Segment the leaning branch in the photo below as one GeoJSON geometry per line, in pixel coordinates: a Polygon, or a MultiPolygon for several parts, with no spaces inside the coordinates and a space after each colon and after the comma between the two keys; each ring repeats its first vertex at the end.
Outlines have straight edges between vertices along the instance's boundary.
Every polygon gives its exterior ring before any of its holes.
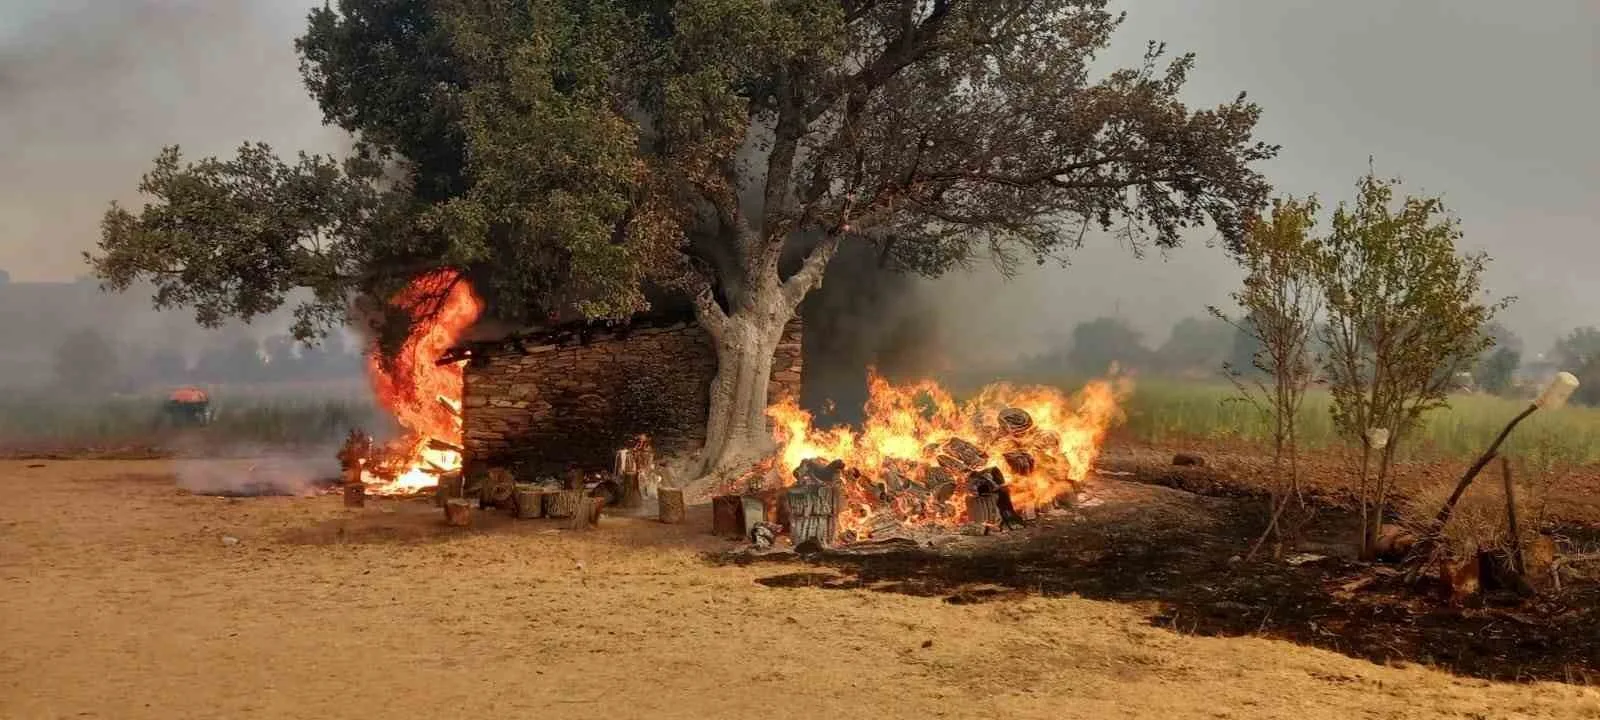
{"type": "Polygon", "coordinates": [[[841,231],[830,231],[807,256],[801,268],[783,283],[782,290],[786,306],[791,309],[797,308],[809,292],[820,285],[827,266],[837,251],[841,240],[841,231]]]}

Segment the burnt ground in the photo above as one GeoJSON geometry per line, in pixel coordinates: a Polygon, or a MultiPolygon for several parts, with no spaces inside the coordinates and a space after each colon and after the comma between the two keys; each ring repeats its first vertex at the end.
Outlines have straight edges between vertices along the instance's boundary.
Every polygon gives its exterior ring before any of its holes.
{"type": "Polygon", "coordinates": [[[1149,624],[1185,634],[1227,637],[1250,636],[1286,640],[1380,663],[1422,663],[1467,676],[1504,681],[1548,680],[1586,684],[1600,678],[1600,585],[1591,582],[1527,604],[1492,597],[1476,606],[1453,607],[1428,591],[1406,586],[1396,571],[1353,561],[1353,549],[1341,541],[1356,534],[1354,516],[1334,508],[1320,508],[1300,548],[1323,558],[1294,564],[1300,558],[1240,560],[1261,531],[1266,507],[1258,499],[1208,496],[1147,484],[1108,479],[1095,483],[1088,504],[1069,516],[1040,521],[1027,530],[999,537],[965,538],[943,547],[832,551],[803,558],[790,553],[755,555],[736,552],[713,556],[714,563],[788,565],[794,569],[758,580],[765,587],[862,590],[941,598],[949,604],[983,603],[1028,595],[1073,596],[1145,606],[1149,624]]]}

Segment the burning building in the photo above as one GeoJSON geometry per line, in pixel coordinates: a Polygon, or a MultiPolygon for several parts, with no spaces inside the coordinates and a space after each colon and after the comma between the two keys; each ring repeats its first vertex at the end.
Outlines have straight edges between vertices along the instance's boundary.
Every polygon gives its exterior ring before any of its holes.
{"type": "MultiPolygon", "coordinates": [[[[466,357],[462,399],[463,443],[469,475],[491,467],[515,467],[519,474],[558,475],[568,468],[609,469],[616,451],[638,435],[649,435],[655,448],[666,455],[696,449],[703,444],[711,384],[716,372],[716,354],[709,335],[683,313],[636,317],[627,324],[605,327],[576,324],[531,328],[490,338],[479,338],[457,347],[451,357],[466,357]]],[[[801,376],[801,327],[798,319],[788,326],[776,355],[768,393],[771,403],[799,396],[801,376]]]]}

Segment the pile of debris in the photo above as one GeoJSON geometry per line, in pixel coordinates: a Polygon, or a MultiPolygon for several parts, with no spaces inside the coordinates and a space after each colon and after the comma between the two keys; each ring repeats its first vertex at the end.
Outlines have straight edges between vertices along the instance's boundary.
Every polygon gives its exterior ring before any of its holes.
{"type": "Polygon", "coordinates": [[[924,543],[942,534],[985,535],[1019,529],[1037,516],[1059,511],[1075,502],[1077,484],[1053,479],[1062,485],[1043,497],[1032,487],[1020,494],[1008,479],[1029,478],[1037,468],[1036,454],[1051,451],[1057,439],[1035,431],[1031,417],[1021,409],[1009,408],[998,413],[998,427],[979,441],[1004,450],[995,457],[974,442],[956,436],[926,447],[921,455],[932,460],[886,459],[876,468],[851,467],[841,459],[807,458],[791,471],[787,482],[773,483],[779,487],[714,497],[713,531],[720,535],[745,538],[758,549],[767,549],[786,534],[797,548],[810,542],[823,547],[897,541],[924,543]]]}

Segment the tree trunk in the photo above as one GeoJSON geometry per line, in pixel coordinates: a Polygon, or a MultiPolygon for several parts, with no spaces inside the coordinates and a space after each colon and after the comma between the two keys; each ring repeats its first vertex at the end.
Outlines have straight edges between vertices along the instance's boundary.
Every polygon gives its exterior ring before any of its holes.
{"type": "Polygon", "coordinates": [[[785,326],[793,316],[793,312],[783,308],[778,299],[756,304],[767,307],[765,311],[753,310],[729,315],[720,329],[712,331],[718,358],[718,370],[712,385],[702,474],[711,474],[754,459],[753,455],[767,450],[772,441],[767,414],[767,397],[775,353],[785,326]]]}
{"type": "Polygon", "coordinates": [[[1371,515],[1367,519],[1367,526],[1364,541],[1364,547],[1370,550],[1376,548],[1381,534],[1387,508],[1389,490],[1391,482],[1390,473],[1393,454],[1398,439],[1398,433],[1392,430],[1388,443],[1381,452],[1378,470],[1373,487],[1374,499],[1371,515]]]}

